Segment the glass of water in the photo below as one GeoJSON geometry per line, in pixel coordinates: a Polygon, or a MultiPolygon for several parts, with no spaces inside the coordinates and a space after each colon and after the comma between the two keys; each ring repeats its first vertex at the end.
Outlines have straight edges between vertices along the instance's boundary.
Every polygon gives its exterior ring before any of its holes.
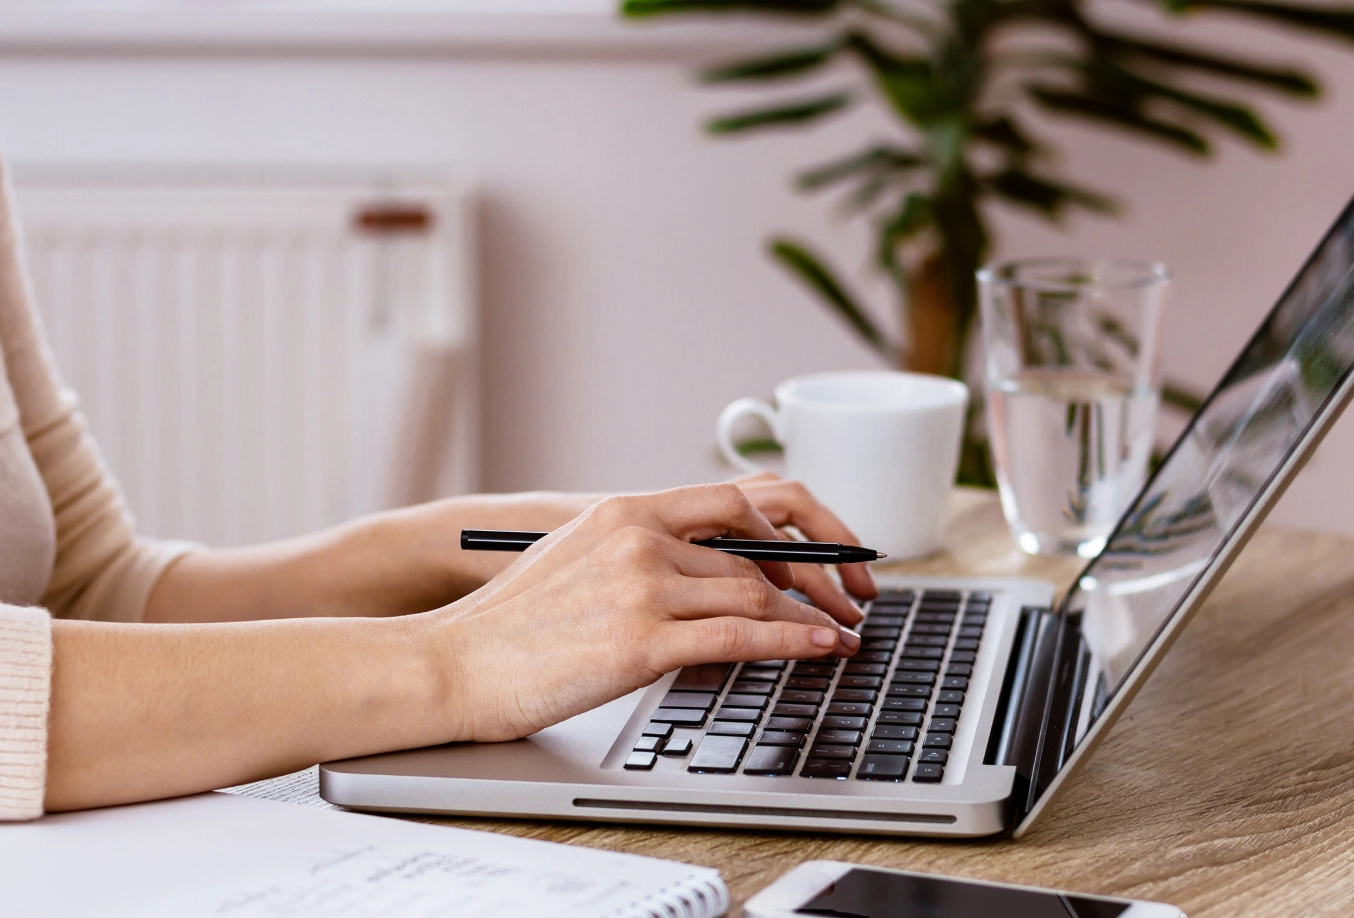
{"type": "Polygon", "coordinates": [[[1030,554],[1073,554],[1089,557],[1098,554],[1123,511],[1144,483],[1152,450],[1159,391],[1160,320],[1170,279],[1164,265],[1115,260],[1091,261],[1058,258],[1007,262],[978,271],[985,372],[986,414],[1004,513],[1019,547],[1030,554]]]}

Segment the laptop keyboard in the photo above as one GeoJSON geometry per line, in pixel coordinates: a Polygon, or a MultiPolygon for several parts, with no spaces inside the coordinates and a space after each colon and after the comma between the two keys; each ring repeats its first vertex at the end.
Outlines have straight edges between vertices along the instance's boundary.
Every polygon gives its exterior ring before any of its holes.
{"type": "Polygon", "coordinates": [[[699,774],[741,774],[769,777],[797,776],[824,779],[941,782],[992,597],[986,592],[885,590],[866,609],[860,650],[851,660],[772,661],[687,667],[680,673],[624,765],[629,770],[651,770],[661,756],[688,758],[687,771],[699,774]]]}

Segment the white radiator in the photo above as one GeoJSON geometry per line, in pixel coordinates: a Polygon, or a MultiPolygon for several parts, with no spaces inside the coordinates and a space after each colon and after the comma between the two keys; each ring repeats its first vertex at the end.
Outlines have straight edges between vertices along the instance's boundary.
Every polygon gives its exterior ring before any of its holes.
{"type": "Polygon", "coordinates": [[[64,380],[78,392],[96,438],[145,533],[231,546],[318,529],[364,512],[473,489],[477,480],[478,435],[471,204],[463,188],[444,174],[370,170],[323,174],[270,170],[33,167],[16,169],[17,196],[37,301],[64,380]]]}

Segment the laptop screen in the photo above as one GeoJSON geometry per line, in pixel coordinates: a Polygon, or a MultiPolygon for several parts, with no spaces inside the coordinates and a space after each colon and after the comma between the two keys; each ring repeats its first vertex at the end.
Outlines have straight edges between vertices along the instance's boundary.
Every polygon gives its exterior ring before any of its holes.
{"type": "Polygon", "coordinates": [[[1349,205],[1176,443],[1169,455],[1121,520],[1103,552],[1087,567],[1066,600],[1066,611],[1082,613],[1084,691],[1070,712],[1067,752],[1080,742],[1193,586],[1219,553],[1354,366],[1354,205],[1349,205]]]}

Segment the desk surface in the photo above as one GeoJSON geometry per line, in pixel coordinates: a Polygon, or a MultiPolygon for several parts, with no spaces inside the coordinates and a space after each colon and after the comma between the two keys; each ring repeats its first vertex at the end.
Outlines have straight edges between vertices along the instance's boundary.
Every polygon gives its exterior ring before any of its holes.
{"type": "MultiPolygon", "coordinates": [[[[805,859],[828,859],[1165,901],[1183,907],[1191,917],[1348,915],[1354,902],[1354,625],[1354,538],[1264,529],[1256,537],[1083,771],[1037,827],[1023,840],[944,842],[814,834],[494,820],[445,820],[450,824],[686,861],[720,868],[737,905],[805,859]]],[[[1080,566],[1074,562],[1026,557],[1012,547],[994,497],[980,492],[957,492],[943,555],[889,568],[892,573],[1034,576],[1066,586],[1080,566]]]]}

